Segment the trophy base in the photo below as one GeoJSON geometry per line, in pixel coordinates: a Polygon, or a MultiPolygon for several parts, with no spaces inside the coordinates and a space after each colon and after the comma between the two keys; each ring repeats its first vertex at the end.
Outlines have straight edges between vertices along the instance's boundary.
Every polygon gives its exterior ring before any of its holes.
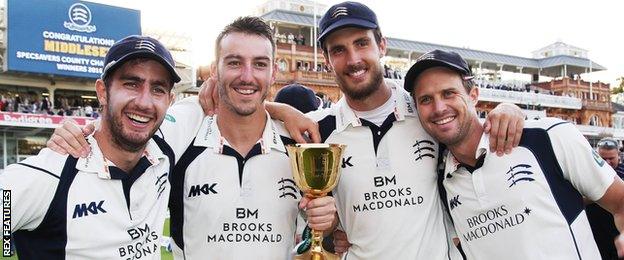
{"type": "MultiPolygon", "coordinates": [[[[311,250],[310,250],[300,255],[297,255],[293,258],[296,260],[309,260],[313,259],[313,256],[311,250]]],[[[323,256],[323,260],[340,260],[341,258],[340,256],[326,251],[324,251],[322,252],[323,256]]]]}

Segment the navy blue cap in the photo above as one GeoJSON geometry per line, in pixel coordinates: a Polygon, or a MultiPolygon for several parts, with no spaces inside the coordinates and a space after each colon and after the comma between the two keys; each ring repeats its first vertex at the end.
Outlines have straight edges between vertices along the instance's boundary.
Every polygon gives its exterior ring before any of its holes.
{"type": "Polygon", "coordinates": [[[279,90],[274,99],[275,102],[287,104],[295,108],[303,113],[306,113],[312,111],[317,110],[320,104],[320,99],[315,95],[314,91],[302,85],[294,83],[286,86],[279,90]]]}
{"type": "Polygon", "coordinates": [[[128,60],[134,58],[151,58],[159,62],[169,71],[174,82],[175,83],[179,82],[181,79],[175,70],[175,62],[170,52],[157,40],[147,36],[132,35],[121,40],[112,45],[105,58],[103,71],[101,77],[103,80],[107,75],[107,74],[128,60]]]}
{"type": "Polygon", "coordinates": [[[319,23],[319,29],[320,31],[318,39],[319,45],[322,45],[324,40],[331,32],[344,27],[357,27],[369,29],[375,29],[379,27],[376,15],[372,10],[365,5],[355,2],[343,2],[330,7],[321,19],[319,23]]]}
{"type": "Polygon", "coordinates": [[[455,71],[462,75],[463,80],[469,80],[473,78],[469,65],[460,55],[454,52],[448,52],[440,50],[434,50],[420,56],[412,66],[407,73],[404,80],[404,89],[411,93],[414,87],[415,81],[422,72],[433,67],[445,67],[455,71]]]}

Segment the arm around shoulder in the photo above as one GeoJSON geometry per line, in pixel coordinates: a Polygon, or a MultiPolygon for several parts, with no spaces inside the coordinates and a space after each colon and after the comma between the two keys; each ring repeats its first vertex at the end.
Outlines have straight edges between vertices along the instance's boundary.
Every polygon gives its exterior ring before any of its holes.
{"type": "Polygon", "coordinates": [[[584,196],[589,199],[595,201],[601,198],[609,187],[613,182],[615,174],[614,170],[606,163],[590,145],[588,141],[574,125],[566,121],[551,119],[544,119],[539,122],[546,122],[542,125],[546,130],[550,139],[554,154],[565,178],[584,196]]]}
{"type": "Polygon", "coordinates": [[[167,110],[167,113],[160,127],[160,131],[157,131],[156,134],[161,136],[172,148],[176,155],[181,154],[188,146],[196,135],[205,117],[205,115],[200,105],[197,97],[189,97],[177,102],[167,110]]]}

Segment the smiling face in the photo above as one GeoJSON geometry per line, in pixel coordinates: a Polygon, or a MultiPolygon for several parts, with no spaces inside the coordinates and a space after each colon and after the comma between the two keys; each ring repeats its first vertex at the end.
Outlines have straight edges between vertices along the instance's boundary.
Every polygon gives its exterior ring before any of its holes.
{"type": "Polygon", "coordinates": [[[108,87],[101,79],[96,82],[96,89],[99,101],[103,109],[102,131],[109,132],[116,146],[126,151],[133,152],[143,149],[163,121],[167,109],[173,100],[171,75],[160,62],[149,59],[139,58],[130,60],[121,65],[107,80],[108,87]]]}
{"type": "Polygon", "coordinates": [[[373,30],[351,27],[347,27],[333,32],[325,39],[326,57],[333,69],[337,80],[342,91],[350,98],[357,100],[365,99],[379,89],[383,81],[382,69],[380,63],[380,59],[385,54],[386,48],[386,41],[382,37],[378,45],[373,30]]]}
{"type": "Polygon", "coordinates": [[[450,146],[458,144],[466,139],[475,124],[478,124],[478,119],[476,115],[475,105],[478,97],[478,88],[472,88],[468,93],[463,85],[462,80],[458,73],[443,67],[433,67],[422,72],[414,83],[415,88],[413,94],[420,120],[425,130],[436,139],[445,145],[450,146]]]}
{"type": "Polygon", "coordinates": [[[273,51],[271,43],[268,39],[259,35],[239,32],[229,33],[221,39],[219,52],[219,58],[216,68],[216,72],[219,97],[220,101],[224,108],[241,116],[248,116],[262,110],[263,103],[269,88],[275,77],[274,73],[276,69],[273,59],[273,51]]]}

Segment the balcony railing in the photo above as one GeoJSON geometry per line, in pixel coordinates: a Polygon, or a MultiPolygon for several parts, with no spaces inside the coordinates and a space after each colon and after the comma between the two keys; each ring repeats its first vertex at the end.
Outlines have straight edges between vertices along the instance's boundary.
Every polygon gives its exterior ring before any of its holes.
{"type": "MultiPolygon", "coordinates": [[[[307,45],[303,45],[286,43],[278,42],[276,45],[278,50],[286,50],[290,51],[295,50],[296,52],[300,52],[313,53],[314,49],[314,47],[307,45]]],[[[322,51],[320,48],[316,48],[319,55],[322,55],[322,51]]]]}
{"type": "Polygon", "coordinates": [[[587,109],[600,110],[607,110],[607,111],[611,110],[611,106],[610,102],[601,102],[594,100],[583,100],[582,102],[584,107],[587,109]]]}
{"type": "MultiPolygon", "coordinates": [[[[550,82],[546,82],[540,83],[537,85],[543,87],[547,85],[552,87],[550,88],[558,88],[562,87],[569,86],[579,87],[587,89],[589,88],[590,82],[578,79],[574,79],[568,78],[567,77],[563,79],[557,79],[550,82]]],[[[604,89],[609,90],[609,84],[607,84],[599,81],[597,82],[592,82],[591,84],[593,89],[597,90],[604,89]]]]}
{"type": "Polygon", "coordinates": [[[294,71],[290,72],[286,71],[282,71],[277,73],[277,81],[296,81],[304,84],[308,82],[310,83],[331,84],[335,84],[335,78],[333,73],[329,72],[304,71],[294,71]]]}
{"type": "Polygon", "coordinates": [[[588,136],[612,136],[615,138],[620,139],[624,139],[624,129],[622,129],[607,127],[592,126],[586,125],[576,125],[580,132],[581,131],[583,135],[588,136]]]}
{"type": "Polygon", "coordinates": [[[503,90],[480,88],[479,100],[494,102],[508,102],[517,104],[532,105],[539,105],[543,107],[550,107],[570,109],[581,109],[583,104],[580,98],[550,95],[530,92],[522,92],[503,90]]]}

